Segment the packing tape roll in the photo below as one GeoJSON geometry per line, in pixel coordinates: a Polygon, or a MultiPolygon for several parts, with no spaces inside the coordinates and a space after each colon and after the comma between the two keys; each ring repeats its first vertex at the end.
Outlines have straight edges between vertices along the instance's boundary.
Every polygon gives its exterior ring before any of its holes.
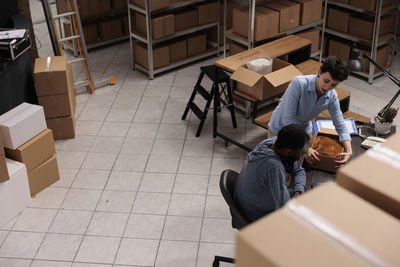
{"type": "Polygon", "coordinates": [[[394,266],[393,264],[388,262],[372,251],[368,248],[364,246],[348,234],[344,232],[334,225],[305,206],[297,203],[295,200],[292,200],[286,204],[286,211],[291,213],[295,215],[295,217],[307,223],[320,231],[336,241],[345,247],[350,249],[373,266],[394,266]]]}
{"type": "Polygon", "coordinates": [[[379,145],[369,149],[366,153],[367,155],[372,158],[388,165],[389,165],[394,168],[400,170],[400,153],[397,152],[387,147],[384,147],[380,145],[379,145]]]}
{"type": "Polygon", "coordinates": [[[46,70],[46,72],[49,72],[51,69],[51,57],[47,57],[46,70]]]}

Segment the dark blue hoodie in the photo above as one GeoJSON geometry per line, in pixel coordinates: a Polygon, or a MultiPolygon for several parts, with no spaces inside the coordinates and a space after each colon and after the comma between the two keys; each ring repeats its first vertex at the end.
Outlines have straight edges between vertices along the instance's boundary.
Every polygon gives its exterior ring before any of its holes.
{"type": "Polygon", "coordinates": [[[297,160],[290,167],[288,163],[282,162],[277,154],[269,147],[276,142],[276,137],[265,140],[258,144],[254,150],[248,154],[246,161],[240,173],[235,187],[234,196],[234,200],[239,209],[250,221],[254,221],[283,206],[286,202],[290,200],[290,196],[285,181],[286,173],[290,173],[293,178],[294,184],[293,191],[305,192],[306,179],[305,172],[297,160]]]}

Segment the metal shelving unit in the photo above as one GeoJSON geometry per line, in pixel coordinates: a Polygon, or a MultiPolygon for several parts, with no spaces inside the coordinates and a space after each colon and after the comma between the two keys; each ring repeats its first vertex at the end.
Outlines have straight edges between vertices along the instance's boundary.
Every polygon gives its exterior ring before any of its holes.
{"type": "MultiPolygon", "coordinates": [[[[396,13],[395,26],[395,32],[397,32],[397,28],[399,16],[398,15],[399,6],[394,4],[382,8],[382,0],[377,0],[377,7],[375,11],[371,11],[351,6],[351,5],[341,3],[333,2],[326,0],[325,3],[330,5],[340,7],[349,10],[368,15],[374,18],[374,22],[373,37],[372,41],[356,37],[349,34],[344,33],[340,32],[327,28],[325,29],[326,33],[360,44],[367,46],[371,48],[371,58],[376,61],[377,48],[386,44],[392,44],[392,48],[391,55],[389,61],[389,66],[391,65],[394,54],[396,41],[396,34],[387,34],[379,37],[379,28],[381,17],[385,15],[396,13]]],[[[372,84],[374,79],[382,75],[384,73],[380,72],[375,73],[375,67],[371,62],[370,64],[369,73],[354,73],[368,79],[368,83],[372,84]]]]}
{"type": "Polygon", "coordinates": [[[166,13],[184,7],[206,2],[209,0],[192,0],[181,3],[178,3],[161,9],[153,10],[149,10],[150,0],[146,0],[145,3],[146,8],[144,9],[129,3],[129,0],[128,0],[128,20],[130,36],[130,45],[132,69],[138,68],[137,69],[148,74],[150,79],[154,79],[154,75],[198,60],[204,58],[214,55],[218,55],[220,48],[217,44],[219,43],[219,1],[218,2],[218,17],[216,22],[209,23],[204,25],[200,25],[193,28],[178,32],[162,38],[156,39],[152,39],[152,25],[151,20],[153,15],[162,13],[166,13]],[[167,66],[154,69],[153,64],[153,47],[154,45],[186,35],[200,31],[213,28],[213,27],[217,27],[218,36],[217,37],[217,43],[207,41],[207,51],[199,55],[192,56],[180,61],[172,63],[167,66]],[[133,48],[134,42],[136,42],[138,41],[147,45],[148,61],[149,68],[147,69],[137,64],[135,64],[133,48]],[[135,11],[146,16],[146,28],[147,36],[145,36],[133,31],[131,24],[131,11],[135,11]]]}
{"type": "MultiPolygon", "coordinates": [[[[280,33],[274,37],[259,41],[254,41],[255,10],[256,4],[256,0],[249,0],[249,33],[247,39],[240,35],[235,33],[231,30],[227,31],[226,28],[226,18],[227,0],[224,0],[224,57],[226,57],[226,38],[234,41],[245,46],[250,49],[260,44],[270,41],[292,34],[308,29],[313,28],[317,28],[321,30],[321,42],[320,47],[323,47],[326,20],[327,8],[327,1],[325,1],[323,17],[322,19],[312,22],[308,24],[299,26],[289,30],[280,33]],[[319,27],[317,26],[323,24],[319,27]]],[[[322,61],[322,53],[320,53],[321,49],[311,54],[312,57],[317,57],[319,54],[319,60],[322,61]]]]}

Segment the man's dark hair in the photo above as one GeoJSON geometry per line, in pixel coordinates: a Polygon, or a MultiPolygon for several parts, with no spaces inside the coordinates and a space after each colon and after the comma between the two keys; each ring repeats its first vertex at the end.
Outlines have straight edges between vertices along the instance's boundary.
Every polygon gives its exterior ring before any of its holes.
{"type": "Polygon", "coordinates": [[[305,140],[309,140],[310,138],[309,136],[303,128],[295,124],[290,124],[285,126],[278,132],[278,134],[277,139],[275,143],[275,147],[278,149],[282,149],[287,148],[294,150],[297,150],[303,148],[305,143],[305,140]]]}
{"type": "Polygon", "coordinates": [[[341,82],[347,79],[347,78],[349,74],[349,70],[346,62],[335,56],[331,56],[327,57],[323,63],[323,64],[320,69],[321,73],[329,72],[329,73],[334,80],[341,82]]]}

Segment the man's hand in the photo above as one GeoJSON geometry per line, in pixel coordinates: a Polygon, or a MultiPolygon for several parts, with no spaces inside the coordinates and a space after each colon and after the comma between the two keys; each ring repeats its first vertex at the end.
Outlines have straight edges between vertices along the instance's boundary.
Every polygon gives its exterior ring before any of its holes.
{"type": "Polygon", "coordinates": [[[309,164],[311,164],[315,162],[320,161],[318,157],[319,155],[319,153],[315,150],[311,148],[309,148],[307,153],[305,154],[305,158],[309,164]]]}
{"type": "Polygon", "coordinates": [[[338,154],[337,158],[339,159],[335,160],[335,163],[338,164],[334,167],[337,168],[338,168],[342,166],[348,162],[351,158],[352,157],[352,153],[344,152],[339,154],[338,154]]]}
{"type": "Polygon", "coordinates": [[[292,197],[293,198],[295,198],[301,195],[301,192],[297,191],[295,192],[294,193],[292,197]]]}

